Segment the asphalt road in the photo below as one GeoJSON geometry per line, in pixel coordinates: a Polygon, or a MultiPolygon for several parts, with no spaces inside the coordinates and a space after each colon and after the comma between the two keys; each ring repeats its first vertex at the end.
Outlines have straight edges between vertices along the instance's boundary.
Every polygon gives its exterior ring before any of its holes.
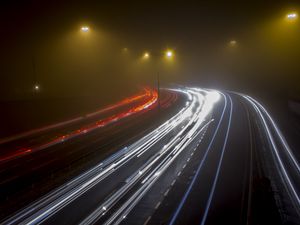
{"type": "MultiPolygon", "coordinates": [[[[17,157],[12,160],[5,161],[0,163],[0,175],[1,179],[0,184],[1,193],[0,216],[4,217],[38,198],[67,181],[96,164],[110,155],[115,151],[122,148],[142,136],[161,123],[166,118],[170,116],[181,104],[182,99],[178,98],[178,104],[169,104],[177,100],[176,96],[169,94],[162,94],[162,107],[160,113],[160,117],[157,117],[158,113],[158,109],[138,113],[134,115],[126,117],[100,128],[74,138],[37,151],[32,154],[26,154],[21,157],[17,157]]],[[[44,132],[31,135],[26,139],[17,140],[17,144],[23,144],[27,145],[41,143],[50,137],[56,134],[62,135],[68,131],[76,130],[85,124],[91,124],[92,118],[87,118],[84,122],[82,121],[63,126],[58,129],[51,129],[46,133],[44,132]]],[[[114,115],[120,111],[128,110],[128,107],[133,107],[130,103],[126,109],[123,108],[109,112],[114,115]]],[[[16,143],[5,143],[6,146],[16,146],[16,143]]],[[[99,120],[99,116],[94,118],[94,122],[99,120]]],[[[104,118],[107,113],[99,115],[104,118]]],[[[139,106],[140,101],[134,105],[139,106]]]]}
{"type": "MultiPolygon", "coordinates": [[[[63,146],[59,151],[71,152],[64,156],[64,160],[75,153],[71,150],[76,146],[94,156],[98,150],[100,143],[107,143],[108,153],[83,172],[73,175],[73,179],[63,183],[40,199],[7,218],[5,224],[131,224],[299,224],[300,206],[299,194],[300,184],[300,169],[298,162],[272,117],[262,105],[254,99],[243,94],[193,88],[178,88],[171,91],[181,98],[171,104],[167,99],[163,105],[170,106],[157,114],[151,110],[147,113],[122,120],[123,127],[119,132],[117,127],[112,126],[110,131],[105,131],[110,140],[98,142],[99,133],[95,132],[69,146],[63,146]],[[124,145],[120,138],[134,137],[124,145]],[[158,122],[151,126],[153,119],[158,122]]],[[[31,170],[24,179],[26,181],[33,176],[31,170]]],[[[41,175],[46,172],[38,168],[41,175]]],[[[93,157],[84,159],[90,162],[93,157]]],[[[52,158],[51,154],[44,157],[52,158]]]]}

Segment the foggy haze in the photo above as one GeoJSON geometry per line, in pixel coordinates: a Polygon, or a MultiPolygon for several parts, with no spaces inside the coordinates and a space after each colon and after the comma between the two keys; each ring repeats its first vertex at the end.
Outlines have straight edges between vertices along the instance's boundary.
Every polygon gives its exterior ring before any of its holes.
{"type": "Polygon", "coordinates": [[[285,1],[279,2],[270,1],[245,3],[231,2],[223,3],[204,1],[185,4],[178,1],[157,2],[136,2],[132,1],[119,3],[117,8],[115,0],[109,3],[96,3],[88,1],[84,3],[72,2],[62,3],[30,1],[26,3],[8,3],[2,7],[1,24],[2,29],[1,74],[1,98],[25,98],[31,95],[33,83],[39,82],[45,96],[78,95],[91,95],[100,92],[146,84],[153,85],[157,72],[161,73],[165,84],[184,82],[188,79],[199,84],[233,89],[246,88],[259,88],[282,89],[288,92],[299,92],[297,83],[299,78],[299,47],[295,47],[299,40],[299,24],[284,24],[283,20],[286,12],[291,8],[296,9],[297,5],[285,1]],[[158,64],[163,51],[168,48],[176,50],[176,63],[171,67],[158,64]],[[157,67],[141,65],[140,59],[146,50],[153,54],[150,64],[157,67]],[[91,34],[80,34],[79,27],[83,24],[88,24],[91,28],[91,34]],[[230,40],[237,40],[237,46],[230,46],[230,40]]]}

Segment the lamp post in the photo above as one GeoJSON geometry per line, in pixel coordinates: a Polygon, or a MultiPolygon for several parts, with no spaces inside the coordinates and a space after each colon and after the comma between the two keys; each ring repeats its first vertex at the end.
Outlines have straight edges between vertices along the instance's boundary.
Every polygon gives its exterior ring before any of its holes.
{"type": "Polygon", "coordinates": [[[40,88],[37,81],[37,75],[36,68],[35,57],[33,53],[32,60],[32,67],[33,77],[33,81],[34,87],[33,87],[35,92],[38,92],[40,88]]]}
{"type": "MultiPolygon", "coordinates": [[[[158,109],[160,110],[161,103],[160,101],[161,97],[159,96],[161,96],[160,91],[160,82],[161,84],[160,78],[160,74],[158,70],[157,73],[157,77],[156,75],[157,82],[157,86],[158,102],[158,109]]],[[[165,51],[163,55],[165,59],[170,61],[171,60],[174,58],[174,51],[170,49],[169,49],[165,50],[165,51]]],[[[147,61],[149,60],[151,56],[149,52],[147,51],[145,51],[142,56],[142,59],[147,61]]]]}

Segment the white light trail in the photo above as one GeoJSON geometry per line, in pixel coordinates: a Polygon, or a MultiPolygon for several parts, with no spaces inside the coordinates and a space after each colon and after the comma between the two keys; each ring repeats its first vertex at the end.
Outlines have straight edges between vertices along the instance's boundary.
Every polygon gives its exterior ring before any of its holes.
{"type": "MultiPolygon", "coordinates": [[[[188,121],[188,117],[193,114],[192,109],[195,104],[190,105],[185,107],[178,113],[159,127],[129,147],[115,154],[110,158],[109,158],[95,167],[79,176],[70,182],[47,195],[40,200],[21,211],[6,221],[7,224],[13,224],[21,222],[25,224],[31,224],[40,223],[51,217],[57,212],[99,183],[104,179],[134,158],[136,156],[142,154],[148,150],[170,132],[178,126],[181,126],[188,121]]],[[[173,90],[190,96],[191,94],[185,90],[173,89],[173,90]]],[[[201,95],[201,99],[198,99],[200,106],[203,102],[203,98],[201,95]]]]}
{"type": "MultiPolygon", "coordinates": [[[[192,117],[187,125],[173,138],[163,147],[161,151],[148,160],[139,170],[148,171],[149,174],[142,180],[140,189],[134,193],[134,197],[129,198],[106,222],[105,224],[119,224],[122,220],[122,215],[127,215],[138,202],[147,191],[171,164],[186,148],[206,126],[202,126],[206,118],[211,112],[214,103],[217,101],[215,93],[207,92],[203,105],[196,107],[196,104],[190,104],[197,108],[192,114],[188,111],[182,115],[185,116],[192,117]],[[195,118],[197,118],[196,123],[190,128],[195,118]],[[160,163],[155,168],[154,164],[160,160],[160,163]],[[185,131],[189,131],[181,139],[179,138],[183,135],[185,131]],[[214,102],[210,100],[214,98],[214,102]]],[[[136,176],[135,179],[130,179],[130,183],[127,183],[106,201],[103,205],[111,204],[111,207],[116,204],[121,196],[126,193],[136,184],[137,180],[142,178],[136,176]]],[[[101,204],[97,209],[84,220],[80,224],[92,224],[100,218],[103,212],[101,210],[101,204]]],[[[191,91],[195,97],[195,100],[200,102],[203,97],[199,92],[191,91]]]]}
{"type": "Polygon", "coordinates": [[[263,106],[251,97],[244,95],[242,95],[253,107],[256,111],[261,119],[263,125],[266,131],[267,136],[272,146],[272,149],[275,156],[276,161],[279,169],[278,172],[283,178],[286,185],[285,186],[289,194],[292,195],[291,200],[293,202],[295,202],[297,212],[300,213],[300,198],[294,183],[291,177],[291,173],[296,173],[299,180],[299,165],[297,161],[293,155],[284,138],[271,116],[263,106]],[[286,153],[291,163],[296,167],[295,171],[288,171],[287,168],[288,164],[286,164],[281,156],[280,157],[281,153],[286,153]],[[280,151],[280,150],[276,144],[275,138],[278,138],[281,142],[284,152],[280,151]],[[276,137],[272,136],[271,128],[268,124],[267,119],[271,122],[272,126],[275,131],[276,137]]]}

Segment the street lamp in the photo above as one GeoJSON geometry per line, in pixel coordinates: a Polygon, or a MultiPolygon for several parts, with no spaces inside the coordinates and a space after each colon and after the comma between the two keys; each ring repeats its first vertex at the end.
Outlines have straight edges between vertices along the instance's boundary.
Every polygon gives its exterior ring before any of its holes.
{"type": "Polygon", "coordinates": [[[81,31],[86,33],[87,32],[89,31],[89,27],[87,26],[82,26],[81,29],[81,31]]]}
{"type": "Polygon", "coordinates": [[[37,91],[39,91],[40,87],[38,84],[35,84],[34,86],[34,90],[37,91]]]}
{"type": "MultiPolygon", "coordinates": [[[[160,111],[160,74],[161,73],[157,72],[157,82],[158,98],[158,107],[160,111]]],[[[164,54],[166,59],[171,61],[173,59],[174,55],[174,51],[170,49],[167,49],[164,54]]]]}
{"type": "Polygon", "coordinates": [[[296,20],[298,16],[297,13],[293,12],[286,15],[286,17],[287,19],[293,21],[291,20],[296,20]]]}
{"type": "Polygon", "coordinates": [[[150,55],[149,52],[145,52],[143,55],[143,59],[149,59],[150,55]]]}
{"type": "MultiPolygon", "coordinates": [[[[174,51],[170,49],[168,49],[164,51],[159,53],[157,52],[151,52],[156,56],[162,56],[167,60],[171,62],[174,56],[174,51]]],[[[157,73],[157,84],[158,100],[158,108],[160,111],[160,74],[158,70],[157,73]]],[[[151,54],[149,52],[145,51],[142,56],[142,59],[148,61],[148,60],[151,56],[151,54]]]]}
{"type": "Polygon", "coordinates": [[[166,58],[171,59],[174,55],[173,51],[171,50],[167,50],[165,53],[166,58]]]}
{"type": "Polygon", "coordinates": [[[231,40],[229,43],[229,44],[231,47],[235,47],[237,45],[237,41],[235,40],[231,40]]]}

